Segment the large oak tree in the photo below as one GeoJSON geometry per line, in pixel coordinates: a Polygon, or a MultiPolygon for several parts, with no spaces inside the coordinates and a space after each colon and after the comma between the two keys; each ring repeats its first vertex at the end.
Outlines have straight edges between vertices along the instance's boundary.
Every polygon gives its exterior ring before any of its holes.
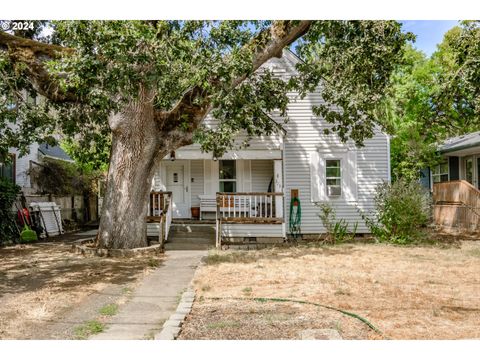
{"type": "Polygon", "coordinates": [[[58,132],[77,141],[85,152],[94,155],[102,152],[95,150],[111,142],[107,188],[99,231],[100,246],[110,248],[132,248],[146,245],[146,206],[155,168],[168,153],[182,146],[199,142],[204,150],[218,155],[233,145],[233,140],[240,130],[251,136],[273,133],[278,128],[267,114],[274,112],[286,118],[289,96],[294,91],[300,96],[320,87],[324,102],[313,109],[316,115],[332,124],[331,128],[342,140],[353,139],[358,144],[373,134],[374,126],[383,126],[380,105],[388,92],[390,76],[396,64],[401,60],[404,44],[413,34],[403,34],[399,23],[391,21],[58,21],[41,24],[54,31],[51,35],[38,39],[36,33],[20,34],[0,32],[0,150],[5,151],[10,145],[24,150],[31,141],[50,141],[51,134],[58,132]],[[293,45],[302,62],[297,65],[298,76],[288,79],[276,78],[270,70],[258,70],[269,59],[282,56],[282,50],[293,45]],[[216,130],[205,129],[201,122],[209,112],[220,122],[216,130]],[[34,102],[25,93],[35,97],[40,94],[46,101],[34,102]]]}

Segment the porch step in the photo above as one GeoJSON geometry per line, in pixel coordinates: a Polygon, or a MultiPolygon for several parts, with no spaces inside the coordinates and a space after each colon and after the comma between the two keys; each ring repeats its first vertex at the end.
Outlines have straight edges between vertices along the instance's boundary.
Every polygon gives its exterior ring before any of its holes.
{"type": "Polygon", "coordinates": [[[186,223],[184,222],[180,223],[172,223],[168,239],[165,245],[165,250],[201,250],[208,249],[215,246],[215,225],[210,223],[192,223],[190,222],[186,223]]]}
{"type": "Polygon", "coordinates": [[[211,224],[215,224],[215,219],[206,219],[202,220],[192,219],[172,219],[172,225],[178,224],[182,225],[189,224],[196,225],[211,224]]]}
{"type": "Polygon", "coordinates": [[[208,250],[214,247],[216,245],[214,244],[200,244],[182,243],[172,242],[174,243],[167,242],[164,246],[164,247],[166,251],[173,250],[208,250]]]}
{"type": "Polygon", "coordinates": [[[207,224],[200,225],[180,224],[172,224],[170,228],[171,232],[180,234],[188,236],[190,235],[197,236],[200,234],[205,235],[205,234],[210,235],[214,235],[215,233],[215,225],[207,224]]]}

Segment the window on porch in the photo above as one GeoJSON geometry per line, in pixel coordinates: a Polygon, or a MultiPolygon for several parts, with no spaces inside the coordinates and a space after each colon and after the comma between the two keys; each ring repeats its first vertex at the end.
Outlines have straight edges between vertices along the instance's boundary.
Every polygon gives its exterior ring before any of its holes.
{"type": "Polygon", "coordinates": [[[236,165],[235,160],[219,160],[219,192],[236,192],[236,165]]]}
{"type": "Polygon", "coordinates": [[[435,166],[432,170],[432,177],[433,183],[445,182],[449,180],[449,176],[448,161],[447,161],[435,166]]]}

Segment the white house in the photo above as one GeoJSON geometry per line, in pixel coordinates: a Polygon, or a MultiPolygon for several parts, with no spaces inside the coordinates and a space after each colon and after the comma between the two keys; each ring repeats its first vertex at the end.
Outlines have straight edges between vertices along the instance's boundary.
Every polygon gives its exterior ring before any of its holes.
{"type": "Polygon", "coordinates": [[[58,160],[69,162],[74,162],[59,146],[52,146],[45,144],[34,143],[28,146],[30,147],[26,155],[20,156],[18,149],[13,148],[9,148],[10,162],[0,162],[0,176],[7,178],[21,187],[22,191],[26,194],[31,194],[37,191],[35,184],[32,183],[29,172],[31,168],[37,164],[41,164],[44,158],[48,158],[58,160]]]}
{"type": "MultiPolygon", "coordinates": [[[[217,246],[223,239],[270,238],[283,239],[289,236],[290,219],[292,194],[298,194],[301,210],[300,228],[302,236],[326,232],[318,216],[319,209],[314,203],[327,202],[334,207],[338,219],[344,219],[352,226],[358,222],[357,233],[369,233],[368,229],[362,220],[357,208],[367,211],[373,210],[373,200],[376,186],[382,182],[390,180],[389,151],[389,136],[377,130],[373,138],[366,140],[364,147],[358,148],[351,142],[345,144],[334,134],[324,135],[322,130],[330,126],[312,113],[312,105],[322,103],[320,93],[313,93],[302,99],[292,93],[288,111],[289,122],[284,125],[282,117],[271,115],[285,129],[272,136],[266,136],[251,140],[249,148],[229,151],[218,159],[214,159],[211,153],[202,153],[198,144],[180,148],[162,161],[156,173],[152,187],[153,192],[172,192],[171,213],[172,218],[190,219],[192,208],[200,207],[202,219],[215,219],[217,232],[217,246]]],[[[278,76],[287,77],[295,73],[295,64],[301,61],[291,51],[284,51],[282,58],[274,58],[264,65],[272,69],[278,76]]],[[[215,127],[215,120],[209,116],[205,121],[206,126],[215,127]]],[[[155,200],[152,194],[150,205],[150,216],[155,210],[155,200]]],[[[149,234],[154,235],[155,224],[149,224],[149,234]]]]}

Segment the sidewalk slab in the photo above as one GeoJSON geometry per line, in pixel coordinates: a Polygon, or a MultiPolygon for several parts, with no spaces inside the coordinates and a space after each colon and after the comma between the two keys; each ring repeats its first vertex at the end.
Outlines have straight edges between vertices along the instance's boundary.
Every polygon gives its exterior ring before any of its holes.
{"type": "Polygon", "coordinates": [[[207,251],[167,251],[165,261],[161,267],[145,277],[141,284],[134,292],[130,301],[120,308],[118,313],[106,323],[107,327],[105,331],[89,338],[95,340],[134,340],[143,339],[153,332],[158,332],[162,327],[164,323],[176,310],[182,293],[188,288],[197,267],[200,263],[202,257],[207,255],[207,251]]]}

